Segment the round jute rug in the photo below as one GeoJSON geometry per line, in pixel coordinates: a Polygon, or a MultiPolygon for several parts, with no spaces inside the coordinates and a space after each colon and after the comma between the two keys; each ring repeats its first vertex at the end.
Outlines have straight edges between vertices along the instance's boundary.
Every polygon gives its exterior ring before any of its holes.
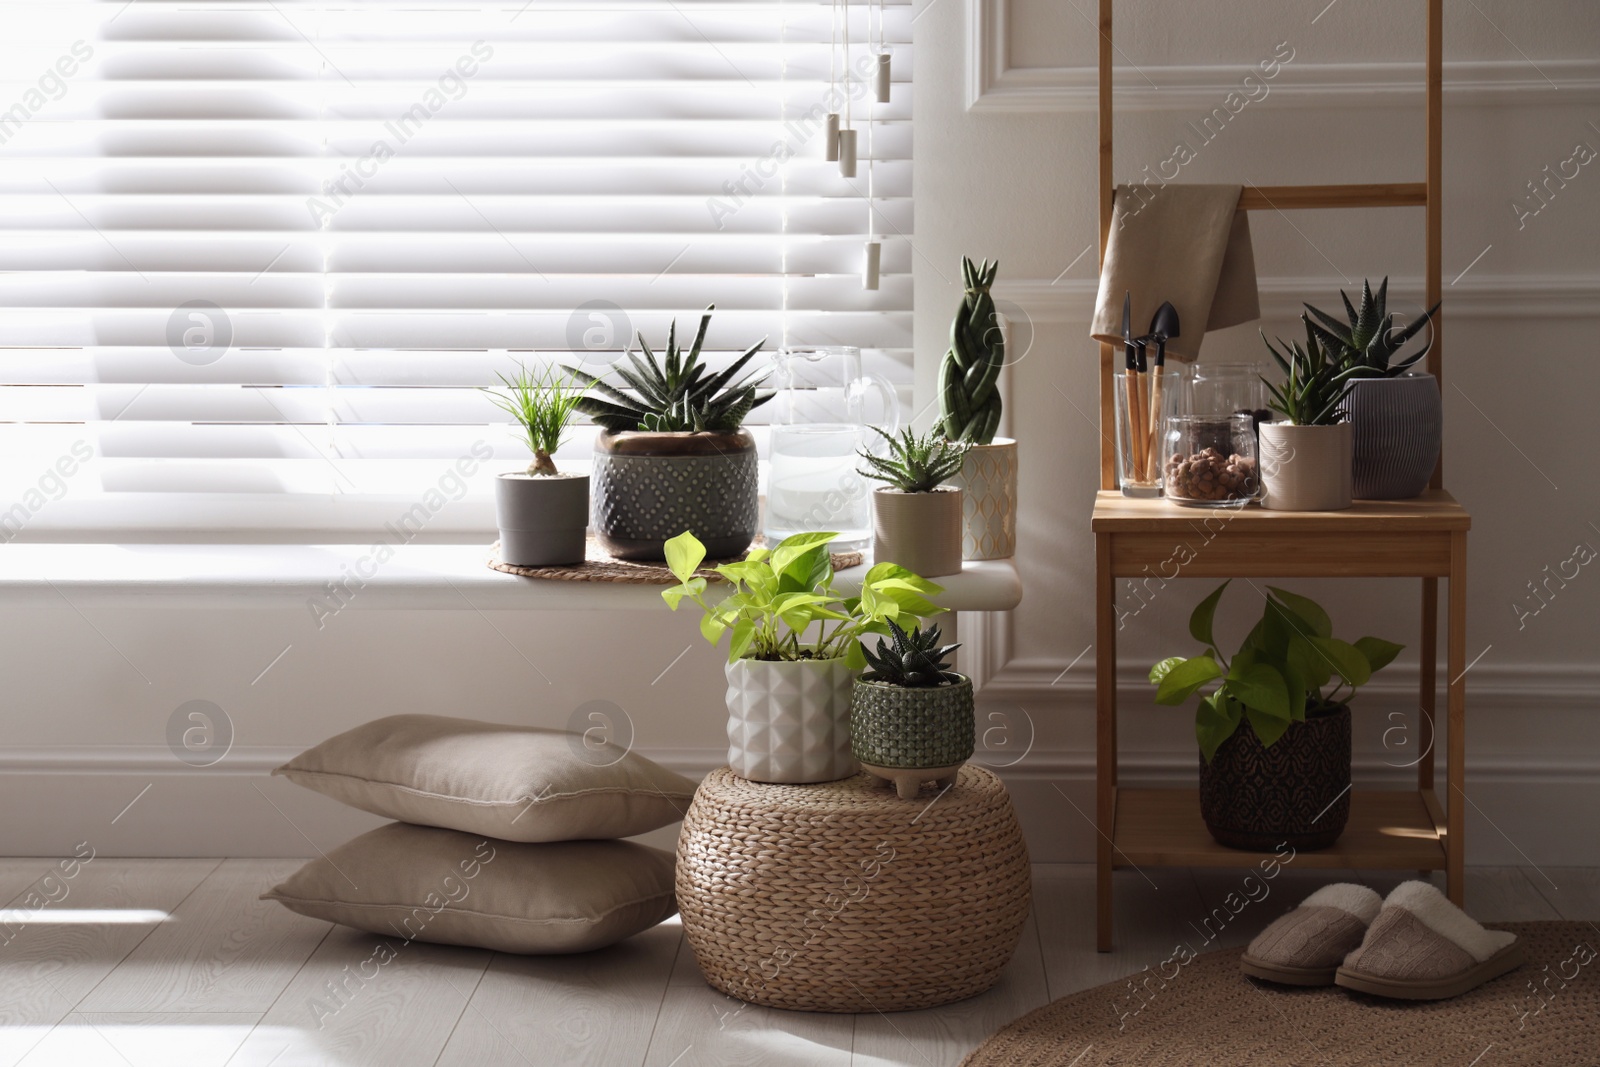
{"type": "Polygon", "coordinates": [[[1405,1065],[1576,1067],[1600,1062],[1600,929],[1586,921],[1490,924],[1523,937],[1528,960],[1521,968],[1456,999],[1436,1002],[1402,1002],[1355,994],[1338,988],[1294,989],[1246,979],[1239,970],[1240,948],[1187,957],[1177,952],[1126,979],[1064,997],[1006,1026],[964,1060],[964,1067],[1319,1067],[1399,1067],[1405,1065]]]}

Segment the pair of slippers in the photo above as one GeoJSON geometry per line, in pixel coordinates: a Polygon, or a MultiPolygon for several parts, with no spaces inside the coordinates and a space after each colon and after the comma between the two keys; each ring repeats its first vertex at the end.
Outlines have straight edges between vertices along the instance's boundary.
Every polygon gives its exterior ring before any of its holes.
{"type": "Polygon", "coordinates": [[[1296,986],[1337,986],[1368,994],[1407,1000],[1437,1000],[1457,996],[1516,968],[1524,961],[1523,947],[1513,933],[1484,929],[1428,882],[1408,881],[1395,888],[1385,900],[1367,886],[1347,883],[1326,886],[1313,893],[1294,910],[1273,922],[1250,944],[1241,962],[1246,975],[1296,986]]]}

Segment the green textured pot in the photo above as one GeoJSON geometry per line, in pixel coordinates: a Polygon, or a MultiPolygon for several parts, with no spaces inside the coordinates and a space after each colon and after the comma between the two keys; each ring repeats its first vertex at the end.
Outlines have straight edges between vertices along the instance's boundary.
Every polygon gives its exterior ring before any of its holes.
{"type": "Polygon", "coordinates": [[[964,763],[974,752],[974,704],[971,680],[959,675],[959,681],[930,688],[907,688],[858,678],[854,684],[851,709],[852,752],[861,763],[884,768],[913,769],[949,769],[964,763]]]}

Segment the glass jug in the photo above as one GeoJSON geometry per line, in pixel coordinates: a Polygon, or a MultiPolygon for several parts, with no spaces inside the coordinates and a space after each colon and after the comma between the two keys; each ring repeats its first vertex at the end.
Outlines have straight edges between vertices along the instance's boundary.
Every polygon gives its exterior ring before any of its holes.
{"type": "Polygon", "coordinates": [[[864,547],[871,539],[871,492],[876,484],[859,475],[857,450],[882,441],[867,428],[875,425],[891,435],[898,432],[901,406],[891,384],[862,372],[860,348],[845,346],[786,347],[778,352],[769,455],[770,459],[764,531],[769,546],[795,533],[825,530],[839,532],[836,549],[864,547]],[[875,393],[878,403],[868,403],[875,393]]]}

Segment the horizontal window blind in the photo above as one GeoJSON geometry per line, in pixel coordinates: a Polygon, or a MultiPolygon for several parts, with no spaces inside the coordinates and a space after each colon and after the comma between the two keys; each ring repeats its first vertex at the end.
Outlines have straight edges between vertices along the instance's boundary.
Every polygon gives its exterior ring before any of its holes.
{"type": "MultiPolygon", "coordinates": [[[[0,450],[0,539],[97,529],[358,529],[374,527],[457,471],[472,471],[440,530],[490,527],[489,477],[526,459],[481,388],[518,362],[579,361],[596,370],[618,357],[636,329],[657,349],[672,318],[691,334],[703,306],[717,304],[708,346],[718,364],[765,335],[769,354],[784,344],[851,344],[909,399],[911,344],[910,4],[849,3],[850,66],[844,64],[832,2],[543,2],[235,0],[0,0],[5,78],[0,87],[0,450]],[[862,159],[853,179],[824,158],[823,118],[830,101],[848,101],[862,159]],[[873,51],[892,49],[895,82],[889,103],[873,102],[873,51]],[[868,228],[883,240],[881,287],[864,290],[861,271],[868,228]]],[[[580,427],[559,459],[586,461],[593,430],[580,427]]]]}

